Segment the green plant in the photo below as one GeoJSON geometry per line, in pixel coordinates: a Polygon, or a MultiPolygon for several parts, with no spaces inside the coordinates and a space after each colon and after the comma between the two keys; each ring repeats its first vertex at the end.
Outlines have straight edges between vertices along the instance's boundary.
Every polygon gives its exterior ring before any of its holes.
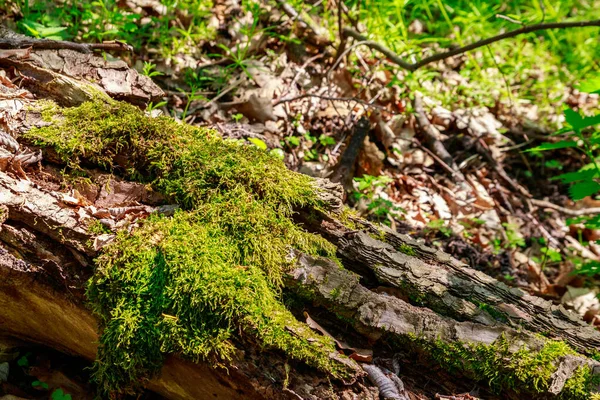
{"type": "Polygon", "coordinates": [[[290,136],[285,139],[288,144],[293,147],[296,147],[300,145],[300,140],[298,137],[294,136],[290,136]]]}
{"type": "Polygon", "coordinates": [[[59,26],[45,26],[39,23],[29,20],[25,19],[18,22],[20,23],[17,25],[24,31],[28,33],[28,34],[37,38],[51,39],[54,40],[63,40],[67,38],[66,32],[67,28],[59,26]]]}
{"type": "Polygon", "coordinates": [[[186,98],[186,105],[180,117],[183,121],[187,116],[190,106],[193,101],[200,100],[209,101],[204,95],[200,93],[201,89],[203,88],[206,81],[211,81],[211,78],[206,77],[196,71],[188,70],[187,69],[185,79],[186,83],[189,87],[189,92],[182,89],[178,89],[186,98]]]}
{"type": "Polygon", "coordinates": [[[526,245],[525,240],[520,232],[519,228],[520,228],[518,224],[512,223],[503,223],[502,225],[504,228],[507,242],[506,245],[507,248],[514,249],[518,247],[523,247],[526,245]]]}
{"type": "Polygon", "coordinates": [[[69,394],[64,392],[62,388],[57,388],[59,389],[54,390],[51,395],[51,400],[72,400],[72,396],[69,394]]]}
{"type": "Polygon", "coordinates": [[[156,66],[156,65],[150,62],[144,62],[142,73],[142,75],[150,77],[150,78],[156,76],[165,75],[161,72],[155,70],[156,66]]]}
{"type": "Polygon", "coordinates": [[[128,43],[138,51],[151,48],[164,58],[170,58],[179,53],[190,53],[196,50],[198,43],[214,36],[214,31],[207,27],[213,0],[161,0],[160,3],[165,11],[159,15],[140,15],[119,4],[118,0],[97,0],[85,2],[62,2],[54,0],[20,0],[15,2],[0,2],[0,12],[6,12],[16,4],[24,17],[17,26],[22,33],[42,38],[63,39],[73,39],[96,42],[117,39],[128,43]]]}
{"type": "Polygon", "coordinates": [[[425,229],[426,232],[438,232],[442,234],[442,235],[446,237],[450,237],[451,236],[453,232],[451,228],[447,226],[446,225],[446,221],[441,219],[436,219],[428,222],[425,229]]]}
{"type": "MultiPolygon", "coordinates": [[[[596,194],[600,192],[600,130],[594,129],[595,126],[600,125],[600,113],[592,116],[584,116],[570,108],[565,107],[564,114],[566,127],[558,131],[555,135],[566,134],[566,138],[557,142],[546,142],[541,145],[528,150],[530,152],[539,152],[567,148],[572,148],[582,153],[586,158],[587,163],[577,171],[562,174],[552,178],[560,181],[565,184],[569,184],[569,191],[570,197],[574,200],[580,200],[588,196],[596,194]]],[[[595,93],[600,90],[600,86],[597,87],[592,84],[588,83],[580,86],[580,90],[595,93]]]]}
{"type": "Polygon", "coordinates": [[[32,387],[41,389],[45,389],[45,390],[49,389],[49,385],[45,382],[37,380],[36,380],[31,383],[31,385],[32,387]]]}
{"type": "Polygon", "coordinates": [[[357,189],[353,194],[355,201],[365,201],[369,214],[377,220],[386,224],[390,223],[387,217],[399,217],[404,210],[397,206],[391,201],[387,199],[382,191],[389,183],[393,182],[393,179],[384,175],[378,176],[364,175],[361,177],[354,177],[357,189]]]}
{"type": "Polygon", "coordinates": [[[161,101],[155,104],[151,101],[152,102],[149,102],[146,108],[146,111],[150,113],[154,110],[165,106],[168,104],[167,101],[161,101]]]}
{"type": "Polygon", "coordinates": [[[25,368],[29,367],[29,358],[32,354],[31,352],[27,352],[27,353],[20,357],[17,361],[17,365],[20,367],[25,368]]]}

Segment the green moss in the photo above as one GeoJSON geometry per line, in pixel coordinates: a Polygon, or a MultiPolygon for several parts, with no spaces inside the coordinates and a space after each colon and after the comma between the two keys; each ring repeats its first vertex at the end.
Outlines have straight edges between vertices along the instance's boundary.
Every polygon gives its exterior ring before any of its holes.
{"type": "MultiPolygon", "coordinates": [[[[508,390],[531,394],[546,393],[551,383],[551,377],[558,367],[558,363],[563,356],[577,353],[564,342],[547,340],[541,350],[533,351],[525,347],[515,351],[510,348],[510,342],[502,336],[491,345],[478,344],[478,345],[457,342],[451,343],[441,340],[431,341],[413,336],[408,338],[408,343],[426,353],[443,368],[451,372],[464,374],[473,379],[486,381],[494,391],[508,390]]],[[[588,399],[594,382],[590,369],[582,366],[573,377],[568,380],[561,394],[561,398],[575,400],[582,399],[588,399]]]]}
{"type": "Polygon", "coordinates": [[[336,299],[341,295],[341,291],[340,288],[333,288],[330,293],[331,299],[335,300],[336,299]]]}
{"type": "Polygon", "coordinates": [[[321,207],[311,178],[289,171],[280,161],[257,149],[221,139],[212,131],[181,124],[167,117],[150,119],[135,107],[120,103],[87,103],[77,108],[58,110],[49,104],[41,112],[54,124],[31,130],[26,137],[40,146],[51,146],[73,170],[83,163],[98,165],[129,178],[144,182],[181,205],[185,210],[170,218],[153,216],[132,234],[121,232],[96,260],[96,270],[87,291],[91,306],[101,320],[103,329],[94,375],[104,393],[125,391],[159,370],[165,354],[176,353],[194,360],[208,360],[217,365],[226,364],[236,354],[232,338],[240,333],[268,348],[278,349],[288,356],[328,372],[335,377],[349,377],[353,369],[329,356],[336,350],[331,339],[313,333],[306,325],[297,321],[282,303],[280,293],[283,275],[292,265],[287,256],[291,247],[310,254],[334,258],[335,247],[321,237],[304,231],[292,221],[293,207],[308,206],[321,207]]]}
{"type": "Polygon", "coordinates": [[[92,234],[94,235],[98,235],[111,232],[109,228],[104,225],[98,220],[92,220],[88,225],[88,231],[92,234]]]}
{"type": "Polygon", "coordinates": [[[490,316],[498,321],[502,322],[507,323],[508,321],[506,314],[498,310],[494,307],[488,304],[480,302],[474,301],[474,302],[478,307],[479,309],[487,312],[490,316]]]}
{"type": "Polygon", "coordinates": [[[243,145],[236,141],[222,140],[214,131],[181,124],[168,117],[149,118],[136,107],[123,103],[87,102],[76,108],[58,109],[53,103],[47,102],[42,105],[39,110],[45,120],[53,122],[52,125],[32,129],[23,137],[38,145],[53,147],[60,157],[73,168],[77,168],[83,160],[118,172],[127,178],[152,183],[156,189],[170,196],[187,208],[193,208],[198,201],[204,201],[217,191],[225,192],[239,186],[246,188],[249,193],[256,194],[275,205],[288,208],[292,205],[300,206],[318,203],[313,180],[309,177],[289,171],[282,162],[259,149],[243,145]]]}
{"type": "Polygon", "coordinates": [[[416,256],[417,254],[413,247],[405,243],[403,243],[396,249],[399,251],[407,255],[412,256],[416,256]]]}
{"type": "Polygon", "coordinates": [[[347,227],[350,229],[355,230],[359,229],[359,228],[354,220],[360,218],[358,214],[355,210],[350,209],[348,206],[344,205],[340,213],[334,216],[347,227]]]}
{"type": "Polygon", "coordinates": [[[369,232],[369,236],[376,240],[381,241],[385,241],[385,233],[382,229],[378,229],[377,233],[369,232]]]}
{"type": "MultiPolygon", "coordinates": [[[[591,395],[588,388],[599,385],[597,377],[593,377],[591,374],[590,368],[580,367],[574,372],[573,376],[566,381],[562,392],[560,398],[565,400],[576,399],[589,399],[591,395]]],[[[594,394],[592,394],[593,399],[594,394]]]]}

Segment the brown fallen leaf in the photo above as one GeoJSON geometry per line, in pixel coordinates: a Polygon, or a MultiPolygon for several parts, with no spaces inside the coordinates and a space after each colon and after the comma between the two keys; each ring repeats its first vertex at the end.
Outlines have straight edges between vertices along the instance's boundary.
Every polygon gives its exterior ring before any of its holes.
{"type": "Polygon", "coordinates": [[[351,346],[344,342],[337,339],[323,328],[323,327],[310,317],[308,313],[304,311],[304,315],[306,319],[306,323],[310,328],[319,332],[325,336],[330,337],[336,344],[341,350],[348,350],[353,352],[348,357],[354,360],[361,362],[371,362],[373,355],[373,351],[369,349],[363,349],[355,348],[351,346]]]}
{"type": "Polygon", "coordinates": [[[270,120],[275,122],[277,119],[275,115],[274,116],[272,101],[271,99],[264,97],[259,97],[253,93],[247,100],[234,106],[238,111],[251,120],[263,123],[270,120]]]}

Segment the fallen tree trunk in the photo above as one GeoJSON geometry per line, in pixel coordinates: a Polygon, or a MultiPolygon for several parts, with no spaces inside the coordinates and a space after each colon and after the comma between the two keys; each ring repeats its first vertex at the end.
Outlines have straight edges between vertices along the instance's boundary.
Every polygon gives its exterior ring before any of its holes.
{"type": "Polygon", "coordinates": [[[501,390],[504,396],[587,398],[595,391],[600,364],[591,357],[599,350],[600,334],[570,311],[507,286],[405,236],[352,217],[341,206],[339,186],[289,173],[281,164],[260,151],[220,140],[212,132],[146,116],[134,107],[114,102],[106,93],[135,102],[151,98],[157,89],[144,82],[146,96],[131,88],[140,79],[120,64],[117,75],[94,71],[113,67],[86,54],[87,72],[72,76],[45,63],[52,59],[50,50],[1,55],[0,66],[16,68],[25,76],[32,93],[76,108],[64,108],[30,98],[32,94],[2,82],[0,153],[0,335],[40,344],[97,361],[95,370],[102,393],[116,393],[127,380],[136,381],[168,398],[328,398],[332,391],[341,398],[376,398],[378,391],[389,398],[405,398],[405,389],[396,377],[370,362],[400,353],[501,390]],[[304,308],[324,312],[323,325],[348,327],[334,330],[335,341],[309,317],[305,325],[296,319],[304,308]],[[280,300],[279,288],[294,299],[286,308],[280,300]],[[102,87],[84,80],[107,75],[102,87]],[[369,380],[356,360],[367,363],[369,380]],[[358,343],[370,351],[347,345],[346,341],[358,343]],[[130,99],[122,93],[139,93],[130,99]],[[126,86],[120,93],[116,82],[126,86]]]}

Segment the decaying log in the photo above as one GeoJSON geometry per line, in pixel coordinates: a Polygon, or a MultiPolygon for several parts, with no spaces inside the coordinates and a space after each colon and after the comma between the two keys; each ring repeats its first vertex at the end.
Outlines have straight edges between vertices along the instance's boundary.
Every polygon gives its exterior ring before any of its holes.
{"type": "MultiPolygon", "coordinates": [[[[324,180],[317,182],[322,208],[297,210],[296,221],[334,244],[345,268],[331,260],[311,256],[295,251],[280,256],[295,262],[286,277],[285,290],[350,326],[352,331],[335,334],[361,337],[365,345],[376,347],[384,343],[389,351],[424,355],[441,364],[455,366],[465,379],[491,381],[490,376],[477,376],[477,361],[497,368],[511,383],[497,387],[507,397],[519,398],[519,390],[543,398],[566,394],[575,378],[600,374],[600,363],[587,356],[600,350],[600,334],[571,311],[503,284],[460,263],[447,254],[425,246],[406,235],[344,215],[340,186],[324,180]],[[542,390],[532,394],[528,379],[510,375],[519,365],[519,357],[548,357],[548,346],[562,349],[560,354],[545,361],[542,390]]],[[[87,191],[61,179],[59,172],[65,162],[48,148],[41,154],[21,136],[31,128],[51,123],[32,110],[36,103],[31,94],[63,100],[60,104],[73,106],[88,100],[109,101],[109,96],[140,104],[152,100],[158,91],[124,64],[109,65],[90,54],[77,55],[68,50],[34,50],[0,55],[0,68],[12,68],[27,78],[27,97],[18,88],[1,84],[0,117],[4,137],[0,136],[0,308],[0,336],[9,336],[26,342],[37,343],[91,360],[96,356],[99,323],[86,306],[85,289],[88,278],[93,274],[94,260],[119,229],[136,230],[138,220],[153,212],[172,212],[173,206],[160,203],[169,199],[150,197],[139,184],[112,177],[111,188],[140,189],[132,198],[107,199],[100,188],[107,185],[106,172],[88,171],[94,187],[87,191]],[[103,234],[91,229],[99,224],[109,230],[103,234]],[[82,69],[74,68],[75,59],[86,66],[82,69]]],[[[322,399],[334,394],[345,399],[376,399],[378,391],[390,398],[406,398],[398,380],[381,376],[379,366],[366,367],[363,374],[358,367],[352,382],[331,381],[328,375],[287,359],[285,355],[238,337],[238,352],[227,369],[211,368],[208,364],[193,363],[169,354],[159,376],[151,378],[145,386],[170,399],[222,398],[227,399],[289,398],[322,399]],[[364,378],[368,373],[378,390],[364,378]]],[[[126,159],[115,158],[114,164],[127,168],[126,159]]],[[[86,165],[81,168],[101,168],[101,165],[86,165]]],[[[540,382],[533,376],[533,386],[540,382]]]]}
{"type": "MultiPolygon", "coordinates": [[[[90,52],[93,46],[68,42],[34,39],[15,34],[0,25],[0,49],[7,48],[14,50],[0,50],[0,67],[7,68],[14,67],[23,78],[22,83],[24,87],[66,106],[72,106],[107,94],[112,97],[142,106],[152,101],[157,102],[165,93],[149,78],[128,67],[124,61],[109,61],[90,52]]],[[[117,43],[112,49],[123,47],[117,43]]],[[[96,47],[102,48],[102,44],[97,44],[96,47]]]]}
{"type": "Polygon", "coordinates": [[[351,268],[359,271],[366,268],[380,284],[394,288],[408,298],[418,298],[418,303],[439,313],[464,321],[472,321],[493,327],[501,322],[516,329],[524,327],[533,332],[541,333],[565,341],[582,353],[589,354],[600,347],[600,332],[584,322],[575,313],[536,296],[532,296],[517,288],[511,288],[481,272],[473,270],[445,253],[425,246],[407,235],[395,233],[385,226],[377,227],[365,222],[365,231],[353,232],[339,224],[323,221],[319,231],[338,246],[338,250],[349,263],[351,268]]]}

